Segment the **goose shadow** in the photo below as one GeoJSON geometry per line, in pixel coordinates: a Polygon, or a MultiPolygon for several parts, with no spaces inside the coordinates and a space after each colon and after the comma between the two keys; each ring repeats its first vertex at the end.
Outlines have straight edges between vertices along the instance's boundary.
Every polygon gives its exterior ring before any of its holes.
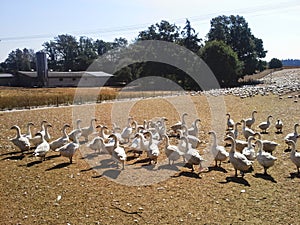
{"type": "Polygon", "coordinates": [[[295,179],[296,178],[300,179],[300,173],[298,174],[297,172],[294,172],[290,173],[290,176],[286,178],[292,179],[295,179]]]}
{"type": "Polygon", "coordinates": [[[31,167],[35,165],[39,164],[43,162],[42,160],[36,160],[38,161],[33,161],[26,164],[26,167],[31,167]]]}
{"type": "Polygon", "coordinates": [[[280,131],[276,131],[275,134],[282,134],[284,132],[280,131]]]}
{"type": "Polygon", "coordinates": [[[68,166],[71,164],[68,162],[64,162],[59,164],[58,164],[52,167],[45,170],[45,171],[49,171],[57,169],[60,169],[68,166]]]}
{"type": "Polygon", "coordinates": [[[221,184],[226,184],[232,182],[244,185],[245,186],[249,186],[250,188],[250,185],[248,181],[242,177],[226,177],[226,181],[218,182],[221,184]]]}
{"type": "Polygon", "coordinates": [[[47,161],[48,160],[60,157],[60,153],[59,155],[51,155],[46,157],[47,161]]]}
{"type": "Polygon", "coordinates": [[[258,178],[259,178],[270,181],[274,183],[278,183],[277,182],[271,175],[262,173],[255,173],[253,176],[253,177],[258,178]]]}
{"type": "Polygon", "coordinates": [[[83,169],[79,171],[81,172],[87,172],[93,170],[93,168],[91,167],[87,169],[83,169]]]}
{"type": "Polygon", "coordinates": [[[228,173],[227,170],[222,167],[218,166],[212,166],[208,167],[208,172],[215,171],[223,172],[224,173],[228,173]]]}
{"type": "Polygon", "coordinates": [[[183,176],[191,178],[200,179],[201,179],[201,175],[200,177],[199,173],[196,173],[192,171],[180,171],[180,172],[170,177],[175,178],[177,178],[183,176]]]}
{"type": "Polygon", "coordinates": [[[290,152],[291,152],[291,149],[288,148],[284,150],[285,153],[290,152]]]}
{"type": "Polygon", "coordinates": [[[22,160],[25,156],[23,153],[22,155],[8,156],[4,158],[0,159],[3,160],[22,160]]]}
{"type": "Polygon", "coordinates": [[[158,170],[169,170],[176,171],[180,171],[178,167],[185,165],[182,163],[173,163],[175,164],[170,164],[160,165],[158,168],[158,170]]]}
{"type": "Polygon", "coordinates": [[[21,151],[15,151],[13,152],[9,152],[1,154],[0,156],[12,155],[16,154],[20,154],[23,152],[21,151]]]}

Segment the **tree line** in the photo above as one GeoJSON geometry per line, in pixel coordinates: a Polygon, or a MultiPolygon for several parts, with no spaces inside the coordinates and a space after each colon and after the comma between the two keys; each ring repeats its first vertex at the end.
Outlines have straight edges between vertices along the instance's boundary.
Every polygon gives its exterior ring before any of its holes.
{"type": "MultiPolygon", "coordinates": [[[[183,46],[202,58],[211,69],[222,87],[237,85],[237,81],[245,75],[264,70],[269,64],[263,60],[267,52],[264,48],[262,39],[255,37],[252,33],[245,18],[241,16],[223,16],[214,17],[210,23],[211,27],[204,40],[200,38],[196,30],[192,27],[191,22],[187,19],[183,28],[164,20],[158,23],[153,24],[146,29],[139,32],[133,43],[129,44],[125,38],[120,37],[111,42],[107,42],[99,39],[95,40],[88,37],[82,37],[78,38],[67,34],[59,35],[52,40],[45,42],[42,49],[47,55],[49,69],[56,71],[83,71],[87,69],[95,59],[105,54],[106,62],[121,63],[117,60],[125,60],[121,56],[120,52],[127,47],[134,45],[139,41],[146,40],[158,40],[170,42],[183,46]]],[[[185,88],[192,89],[197,89],[197,85],[182,71],[169,65],[153,62],[143,62],[128,65],[113,73],[118,81],[130,82],[140,77],[153,75],[166,77],[178,83],[185,88]]],[[[23,50],[17,49],[10,53],[5,61],[0,64],[0,72],[14,72],[22,70],[27,71],[36,69],[35,60],[35,54],[33,50],[25,48],[23,50]]]]}

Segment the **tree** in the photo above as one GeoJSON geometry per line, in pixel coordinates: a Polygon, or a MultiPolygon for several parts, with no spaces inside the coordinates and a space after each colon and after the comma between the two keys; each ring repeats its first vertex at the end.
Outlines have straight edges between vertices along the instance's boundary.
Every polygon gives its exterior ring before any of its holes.
{"type": "Polygon", "coordinates": [[[215,40],[219,40],[223,41],[233,49],[237,53],[239,60],[243,62],[244,66],[243,71],[244,75],[249,74],[253,74],[259,65],[259,59],[266,57],[266,52],[263,47],[263,41],[252,34],[247,22],[243,17],[238,15],[236,16],[231,15],[230,17],[224,16],[219,16],[211,20],[211,27],[209,32],[207,35],[209,41],[215,40]]]}
{"type": "Polygon", "coordinates": [[[14,51],[10,52],[7,59],[6,59],[4,63],[2,63],[2,67],[4,67],[7,72],[27,71],[30,71],[31,69],[35,69],[35,54],[33,50],[25,48],[22,50],[18,48],[14,51]]]}
{"type": "Polygon", "coordinates": [[[282,64],[281,60],[280,60],[276,58],[272,58],[269,63],[269,69],[282,68],[283,65],[282,64]]]}
{"type": "Polygon", "coordinates": [[[175,24],[171,24],[167,21],[163,20],[159,23],[154,24],[156,25],[151,25],[147,30],[139,32],[139,34],[137,40],[161,40],[171,42],[177,42],[180,36],[179,29],[175,24]]]}
{"type": "Polygon", "coordinates": [[[197,52],[198,52],[201,46],[201,43],[200,43],[202,39],[198,38],[198,33],[195,33],[195,29],[192,28],[189,20],[187,18],[186,23],[186,25],[185,26],[181,32],[182,37],[180,41],[180,44],[184,46],[188,49],[196,53],[197,52]]]}
{"type": "Polygon", "coordinates": [[[203,59],[213,72],[219,82],[220,86],[223,87],[233,86],[237,84],[239,77],[240,79],[242,68],[242,64],[239,60],[236,52],[234,52],[230,46],[221,41],[213,40],[215,41],[206,42],[205,46],[200,50],[199,55],[203,59]]]}

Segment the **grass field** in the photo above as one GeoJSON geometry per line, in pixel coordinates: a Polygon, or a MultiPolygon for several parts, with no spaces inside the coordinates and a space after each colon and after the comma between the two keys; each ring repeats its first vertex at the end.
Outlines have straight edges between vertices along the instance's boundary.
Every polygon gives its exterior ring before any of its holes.
{"type": "MultiPolygon", "coordinates": [[[[274,153],[278,159],[273,167],[269,169],[270,176],[262,176],[263,168],[255,161],[253,173],[246,173],[245,178],[233,178],[234,172],[231,163],[224,163],[218,171],[212,167],[214,163],[203,150],[209,148],[210,138],[207,133],[211,128],[212,120],[217,120],[222,128],[226,126],[224,118],[211,118],[218,109],[218,105],[211,106],[206,96],[192,96],[191,100],[199,118],[201,119],[199,136],[202,141],[198,149],[207,160],[208,171],[200,174],[193,173],[190,169],[178,163],[169,170],[171,174],[157,181],[155,176],[160,176],[163,172],[164,155],[162,150],[158,166],[150,169],[144,165],[145,154],[138,160],[129,153],[125,171],[120,171],[115,168],[109,168],[115,173],[101,173],[87,160],[93,155],[83,144],[76,154],[73,165],[68,163],[68,159],[60,157],[56,152],[49,153],[46,161],[42,162],[28,154],[23,157],[8,139],[16,134],[8,128],[17,123],[24,130],[27,122],[31,121],[37,124],[34,131],[39,130],[39,123],[46,118],[54,127],[49,131],[54,139],[61,135],[61,128],[64,123],[73,124],[74,112],[88,112],[90,106],[65,107],[6,112],[0,113],[0,167],[1,171],[0,180],[0,224],[299,224],[300,180],[295,174],[296,168],[289,158],[289,153],[284,152],[286,146],[283,140],[286,134],[292,132],[294,123],[300,122],[299,105],[292,99],[285,98],[281,99],[273,95],[255,97],[243,99],[229,95],[219,100],[225,103],[226,108],[224,113],[229,112],[235,121],[248,118],[254,109],[258,111],[254,128],[258,131],[256,126],[270,114],[274,117],[269,133],[262,135],[264,139],[273,140],[280,144],[274,153]],[[115,179],[126,175],[129,181],[136,178],[130,176],[130,170],[142,176],[143,180],[150,180],[148,185],[123,185],[115,179]],[[283,134],[275,134],[274,122],[279,117],[284,123],[283,134]]],[[[95,116],[99,120],[96,124],[106,124],[110,128],[113,121],[117,120],[123,127],[129,113],[140,123],[145,119],[164,116],[169,119],[167,125],[171,125],[180,119],[179,111],[190,110],[185,96],[148,99],[136,101],[96,104],[95,116]],[[174,108],[174,101],[178,102],[178,107],[174,108]],[[112,113],[115,109],[120,113],[112,113]],[[119,107],[125,111],[118,111],[119,107]]],[[[85,116],[83,124],[88,125],[89,116],[85,116]]],[[[191,114],[187,118],[188,125],[192,122],[191,114]]],[[[177,139],[172,139],[172,143],[176,143],[177,139]]],[[[220,138],[219,143],[224,144],[220,138]]]]}

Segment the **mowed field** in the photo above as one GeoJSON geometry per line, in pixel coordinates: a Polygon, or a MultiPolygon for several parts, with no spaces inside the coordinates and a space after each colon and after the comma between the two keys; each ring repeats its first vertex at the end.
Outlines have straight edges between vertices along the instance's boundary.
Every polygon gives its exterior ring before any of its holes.
{"type": "MultiPolygon", "coordinates": [[[[49,132],[54,139],[60,137],[63,124],[68,123],[73,127],[74,115],[80,111],[85,126],[89,124],[90,114],[84,118],[84,112],[91,112],[91,106],[62,107],[0,113],[0,217],[0,224],[300,224],[300,179],[295,174],[296,168],[289,158],[289,152],[283,152],[287,147],[283,140],[287,133],[293,132],[294,123],[300,122],[299,103],[285,96],[281,99],[274,95],[259,96],[243,99],[229,95],[222,97],[206,97],[200,94],[192,97],[183,96],[167,98],[157,98],[126,102],[97,104],[94,109],[98,124],[104,124],[111,128],[115,118],[123,128],[129,114],[140,124],[145,120],[164,116],[168,118],[167,127],[180,120],[180,111],[188,111],[187,122],[189,126],[192,122],[192,111],[190,106],[194,107],[197,117],[201,118],[199,136],[201,143],[198,149],[206,160],[204,164],[207,169],[198,175],[179,161],[173,166],[168,166],[164,155],[162,143],[158,165],[148,167],[145,153],[137,160],[130,151],[124,172],[108,164],[109,170],[97,170],[101,158],[84,145],[76,153],[72,164],[68,164],[68,159],[59,156],[58,152],[50,152],[42,163],[30,153],[22,157],[18,149],[8,140],[16,134],[9,128],[17,123],[25,133],[26,124],[30,121],[36,124],[33,131],[38,131],[40,122],[45,119],[53,125],[49,132]],[[222,163],[222,169],[213,169],[214,163],[208,153],[211,139],[207,133],[212,129],[217,128],[212,121],[217,121],[218,130],[225,128],[226,120],[225,114],[229,112],[235,121],[250,117],[252,110],[257,110],[256,121],[253,128],[258,131],[257,126],[260,122],[265,121],[268,115],[274,116],[268,134],[262,135],[263,139],[273,140],[280,144],[273,154],[278,158],[274,166],[268,170],[270,176],[262,176],[263,169],[255,160],[252,173],[247,173],[244,178],[233,178],[234,172],[231,163],[222,163]],[[283,134],[276,134],[274,124],[277,117],[284,122],[283,134]],[[216,111],[223,117],[213,119],[216,111]],[[218,107],[219,102],[224,103],[227,108],[218,107]],[[192,103],[186,105],[188,98],[192,103]],[[176,109],[173,103],[178,102],[176,109]],[[124,180],[117,179],[125,176],[124,180]],[[214,101],[213,105],[208,103],[214,101]]],[[[218,133],[219,137],[224,137],[224,131],[218,133]]],[[[177,140],[172,137],[171,142],[176,145],[177,140]]],[[[219,143],[224,144],[223,140],[219,138],[219,143]]]]}

